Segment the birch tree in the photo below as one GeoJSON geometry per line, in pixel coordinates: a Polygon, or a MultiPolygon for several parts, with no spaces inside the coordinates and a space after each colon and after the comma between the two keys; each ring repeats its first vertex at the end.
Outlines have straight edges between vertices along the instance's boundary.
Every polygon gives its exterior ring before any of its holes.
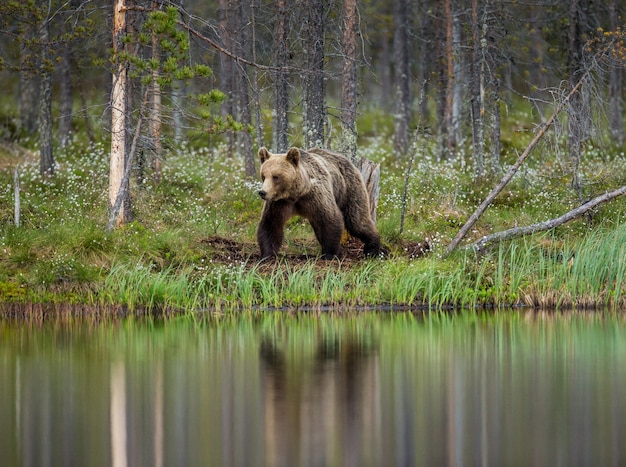
{"type": "Polygon", "coordinates": [[[109,185],[109,209],[119,204],[119,211],[111,214],[117,227],[123,225],[128,218],[127,202],[116,203],[119,196],[128,196],[123,193],[127,190],[123,183],[127,152],[127,120],[127,63],[119,57],[124,48],[123,38],[126,32],[126,0],[115,0],[113,16],[113,43],[114,65],[112,75],[111,110],[111,143],[109,185]]]}
{"type": "MultiPolygon", "coordinates": [[[[152,166],[154,183],[159,184],[162,179],[163,147],[162,138],[162,94],[160,76],[160,68],[155,66],[152,70],[151,89],[151,115],[149,121],[149,130],[152,142],[153,154],[152,166]]],[[[152,59],[153,63],[159,63],[161,59],[160,41],[158,35],[153,32],[151,39],[152,45],[152,59]]],[[[154,0],[152,9],[157,10],[161,7],[160,2],[154,0]]]]}

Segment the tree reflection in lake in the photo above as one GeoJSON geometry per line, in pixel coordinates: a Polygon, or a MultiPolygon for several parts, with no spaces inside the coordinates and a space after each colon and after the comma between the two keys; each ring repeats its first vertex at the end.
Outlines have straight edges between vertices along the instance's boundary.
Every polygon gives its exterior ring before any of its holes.
{"type": "Polygon", "coordinates": [[[178,466],[449,465],[622,465],[626,462],[626,323],[621,313],[563,314],[508,311],[504,313],[433,314],[422,317],[406,314],[285,315],[271,314],[216,319],[194,315],[158,319],[120,318],[103,321],[86,312],[78,319],[67,313],[55,319],[32,315],[28,320],[0,319],[0,465],[178,466]]]}

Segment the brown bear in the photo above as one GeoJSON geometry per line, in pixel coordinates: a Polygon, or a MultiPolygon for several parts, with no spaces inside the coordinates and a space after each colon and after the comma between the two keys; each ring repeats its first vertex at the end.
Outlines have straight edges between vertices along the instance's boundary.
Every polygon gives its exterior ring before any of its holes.
{"type": "Polygon", "coordinates": [[[286,154],[272,154],[263,146],[258,152],[261,164],[262,186],[258,193],[265,202],[257,232],[257,238],[263,258],[276,256],[284,239],[284,225],[292,216],[299,215],[309,221],[321,246],[323,259],[331,259],[339,254],[341,238],[345,228],[353,236],[364,242],[364,254],[371,256],[378,255],[381,251],[381,241],[375,225],[370,216],[369,202],[365,186],[360,173],[347,157],[323,149],[315,148],[305,151],[295,147],[290,148],[286,154]]]}

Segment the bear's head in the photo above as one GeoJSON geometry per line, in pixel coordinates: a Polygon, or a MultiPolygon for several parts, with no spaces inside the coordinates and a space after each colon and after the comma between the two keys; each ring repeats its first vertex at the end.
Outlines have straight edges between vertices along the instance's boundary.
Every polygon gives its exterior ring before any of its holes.
{"type": "Polygon", "coordinates": [[[261,164],[261,172],[262,186],[258,193],[260,197],[266,201],[276,201],[284,199],[294,199],[300,196],[308,187],[308,178],[300,166],[300,150],[294,147],[290,148],[286,154],[272,154],[264,147],[259,149],[258,153],[261,164]]]}

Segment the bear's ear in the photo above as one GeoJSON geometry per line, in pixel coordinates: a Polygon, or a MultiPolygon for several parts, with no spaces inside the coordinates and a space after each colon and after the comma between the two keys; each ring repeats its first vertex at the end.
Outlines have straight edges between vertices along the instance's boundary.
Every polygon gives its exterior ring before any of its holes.
{"type": "Polygon", "coordinates": [[[260,161],[261,165],[262,164],[268,159],[272,156],[271,155],[268,150],[264,147],[262,147],[258,150],[258,154],[260,161]]]}
{"type": "Polygon", "coordinates": [[[291,148],[290,148],[286,156],[287,161],[291,162],[294,166],[297,166],[299,162],[300,158],[300,151],[297,147],[293,147],[291,148]]]}

